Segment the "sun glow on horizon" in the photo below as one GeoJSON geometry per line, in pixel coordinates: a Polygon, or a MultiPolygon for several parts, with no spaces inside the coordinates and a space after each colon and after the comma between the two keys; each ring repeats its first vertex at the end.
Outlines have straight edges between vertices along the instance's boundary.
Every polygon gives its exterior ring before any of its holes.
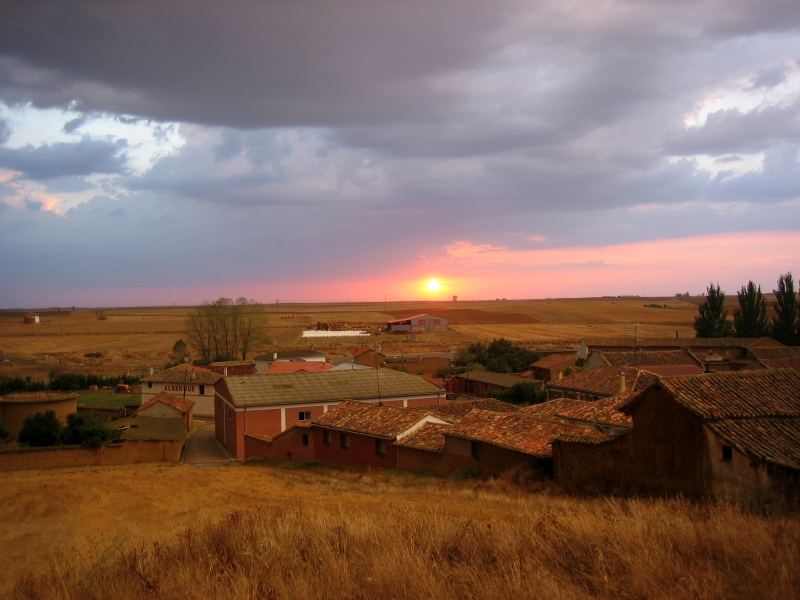
{"type": "Polygon", "coordinates": [[[428,278],[425,283],[425,288],[427,292],[434,293],[439,291],[442,289],[442,285],[441,281],[437,278],[428,278]]]}

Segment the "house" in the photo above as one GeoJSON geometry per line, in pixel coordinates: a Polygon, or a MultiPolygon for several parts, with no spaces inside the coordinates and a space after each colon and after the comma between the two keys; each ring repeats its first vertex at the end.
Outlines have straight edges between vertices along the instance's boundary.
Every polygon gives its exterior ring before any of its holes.
{"type": "Polygon", "coordinates": [[[140,406],[136,411],[136,416],[159,418],[178,418],[183,420],[186,432],[191,428],[193,413],[195,402],[189,399],[172,395],[166,392],[161,392],[140,406]]]}
{"type": "Polygon", "coordinates": [[[346,400],[358,400],[398,407],[424,407],[436,405],[444,401],[444,392],[420,377],[388,369],[359,369],[313,373],[297,373],[250,377],[238,376],[224,378],[216,388],[216,437],[235,457],[242,458],[245,452],[244,437],[246,433],[273,438],[295,424],[321,416],[334,406],[346,400]]]}
{"type": "Polygon", "coordinates": [[[313,442],[315,460],[323,464],[339,466],[383,468],[397,468],[399,464],[398,459],[398,450],[393,443],[415,432],[427,424],[446,425],[447,421],[421,411],[372,403],[346,401],[311,421],[311,433],[313,442]]]}
{"type": "Polygon", "coordinates": [[[594,400],[628,393],[635,383],[638,371],[630,367],[601,366],[599,367],[576,370],[559,381],[551,381],[547,383],[547,400],[558,398],[571,398],[579,400],[594,400]]]}
{"type": "Polygon", "coordinates": [[[256,365],[255,360],[244,360],[238,361],[232,360],[230,361],[222,361],[212,362],[207,368],[214,372],[224,376],[235,375],[254,375],[256,372],[256,365]]]}
{"type": "Polygon", "coordinates": [[[352,359],[355,364],[368,367],[377,368],[385,366],[385,355],[375,349],[366,346],[362,346],[355,349],[352,356],[352,359]]]}
{"type": "Polygon", "coordinates": [[[457,392],[470,395],[482,397],[487,397],[495,393],[506,390],[519,383],[533,383],[539,385],[543,385],[543,383],[537,380],[520,376],[516,374],[500,373],[484,370],[472,370],[455,376],[453,379],[457,382],[457,392]]]}
{"type": "Polygon", "coordinates": [[[762,348],[764,347],[753,347],[748,349],[748,354],[760,367],[767,368],[793,368],[800,371],[800,347],[762,348]]]}
{"type": "Polygon", "coordinates": [[[530,367],[531,377],[546,382],[553,380],[559,380],[575,369],[576,357],[575,351],[568,353],[556,353],[545,356],[533,363],[530,367]]]}
{"type": "Polygon", "coordinates": [[[435,375],[442,370],[451,366],[454,355],[453,353],[422,353],[420,354],[410,354],[390,355],[384,356],[384,366],[395,369],[417,374],[422,374],[435,375]]]}
{"type": "Polygon", "coordinates": [[[702,361],[696,357],[687,348],[679,348],[667,350],[658,350],[640,349],[620,351],[597,351],[592,353],[583,366],[588,369],[597,366],[605,366],[647,368],[655,366],[689,365],[697,367],[702,373],[702,361]]]}
{"type": "Polygon", "coordinates": [[[261,355],[255,357],[256,367],[256,372],[262,374],[266,373],[270,365],[275,362],[292,361],[322,362],[326,362],[327,358],[325,354],[311,348],[306,349],[284,350],[261,355]]]}
{"type": "Polygon", "coordinates": [[[754,371],[737,371],[674,377],[660,377],[643,390],[635,394],[619,408],[633,419],[631,432],[601,440],[572,436],[559,437],[553,444],[557,477],[567,489],[657,494],[680,494],[692,497],[711,497],[750,505],[781,504],[800,505],[800,373],[792,369],[769,369],[754,371]]]}
{"type": "Polygon", "coordinates": [[[448,320],[445,318],[427,314],[418,314],[404,318],[388,321],[386,325],[386,330],[391,333],[429,332],[434,331],[446,331],[448,326],[448,320]]]}
{"type": "Polygon", "coordinates": [[[40,324],[40,315],[35,313],[26,313],[23,318],[23,324],[40,324]]]}
{"type": "Polygon", "coordinates": [[[177,366],[154,373],[142,379],[141,390],[141,404],[146,403],[154,397],[164,392],[194,401],[193,415],[197,417],[214,418],[214,387],[223,376],[206,368],[188,364],[182,364],[177,366]]]}

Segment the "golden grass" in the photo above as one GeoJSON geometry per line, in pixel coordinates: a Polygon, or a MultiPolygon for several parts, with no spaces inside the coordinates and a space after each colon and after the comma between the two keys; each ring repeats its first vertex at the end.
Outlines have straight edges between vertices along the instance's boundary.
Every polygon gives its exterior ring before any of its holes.
{"type": "Polygon", "coordinates": [[[260,467],[203,469],[153,466],[90,472],[0,474],[0,541],[5,553],[0,595],[23,598],[321,598],[325,597],[482,598],[794,598],[800,589],[800,521],[795,516],[762,518],[725,505],[697,505],[675,500],[576,499],[546,491],[532,492],[505,481],[459,482],[394,473],[376,473],[260,467]]]}

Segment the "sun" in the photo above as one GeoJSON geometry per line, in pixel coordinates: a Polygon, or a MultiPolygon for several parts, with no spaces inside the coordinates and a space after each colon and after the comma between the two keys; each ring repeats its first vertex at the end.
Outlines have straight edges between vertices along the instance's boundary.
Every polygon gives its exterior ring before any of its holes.
{"type": "Polygon", "coordinates": [[[431,278],[426,281],[425,286],[428,292],[437,292],[441,290],[442,285],[440,280],[436,278],[431,278]]]}

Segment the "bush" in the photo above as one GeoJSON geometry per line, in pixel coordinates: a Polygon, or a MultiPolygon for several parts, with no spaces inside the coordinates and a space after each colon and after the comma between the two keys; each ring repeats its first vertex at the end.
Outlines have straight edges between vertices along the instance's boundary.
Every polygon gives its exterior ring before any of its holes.
{"type": "Polygon", "coordinates": [[[47,411],[46,412],[29,415],[23,422],[18,438],[19,443],[30,446],[38,447],[58,445],[59,441],[59,435],[61,426],[54,411],[47,411]]]}
{"type": "Polygon", "coordinates": [[[521,382],[513,385],[509,388],[495,394],[497,399],[515,404],[537,404],[546,401],[546,393],[541,384],[530,382],[521,382]]]}
{"type": "Polygon", "coordinates": [[[98,448],[112,437],[112,431],[103,423],[86,418],[82,413],[74,413],[67,416],[67,425],[60,430],[59,437],[60,444],[71,445],[80,445],[87,448],[98,448]]]}

